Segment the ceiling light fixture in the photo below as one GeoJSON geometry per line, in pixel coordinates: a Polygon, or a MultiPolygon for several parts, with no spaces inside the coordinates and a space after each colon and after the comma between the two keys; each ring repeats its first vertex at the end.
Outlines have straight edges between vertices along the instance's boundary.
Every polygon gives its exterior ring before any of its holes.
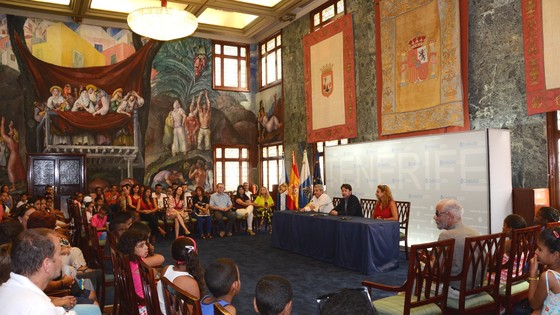
{"type": "Polygon", "coordinates": [[[130,12],[127,18],[128,24],[132,31],[143,36],[162,41],[172,40],[186,37],[190,35],[197,29],[198,25],[197,18],[189,12],[167,7],[167,0],[161,0],[161,7],[149,7],[143,8],[130,12]]]}

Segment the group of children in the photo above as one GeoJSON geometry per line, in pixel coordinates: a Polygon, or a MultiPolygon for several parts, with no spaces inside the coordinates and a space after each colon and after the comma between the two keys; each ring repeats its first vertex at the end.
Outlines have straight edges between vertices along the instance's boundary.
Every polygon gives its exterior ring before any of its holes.
{"type": "MultiPolygon", "coordinates": [[[[234,261],[228,258],[219,258],[210,263],[203,272],[199,259],[196,241],[189,237],[179,237],[172,243],[171,252],[174,264],[162,268],[161,276],[167,278],[174,284],[195,297],[200,298],[202,315],[214,315],[214,304],[218,303],[232,314],[236,314],[236,309],[232,304],[233,298],[241,291],[241,284],[238,266],[234,261]],[[209,294],[204,295],[207,288],[209,294]]],[[[134,223],[118,238],[118,249],[129,257],[134,287],[137,295],[143,298],[144,294],[138,268],[137,258],[152,267],[163,265],[164,260],[163,256],[153,253],[153,248],[148,241],[149,235],[149,230],[143,223],[134,223]]],[[[292,302],[292,288],[290,282],[281,276],[267,275],[259,280],[256,287],[254,306],[256,312],[260,314],[290,314],[292,302]]],[[[166,314],[161,280],[157,285],[157,292],[162,313],[166,314]]],[[[146,312],[145,306],[139,305],[141,314],[146,312]]]]}
{"type": "MultiPolygon", "coordinates": [[[[538,211],[534,222],[543,226],[542,230],[537,241],[537,245],[534,257],[521,257],[519,263],[525,266],[527,258],[529,262],[529,275],[528,280],[529,284],[528,299],[530,307],[534,311],[530,314],[560,314],[560,227],[555,227],[545,228],[546,223],[551,222],[557,222],[560,217],[557,210],[549,207],[544,207],[538,211]],[[539,264],[545,266],[545,270],[538,274],[539,264]]],[[[505,252],[508,253],[511,245],[511,238],[513,230],[520,229],[528,226],[522,216],[513,213],[505,218],[503,224],[503,231],[507,238],[505,244],[505,252]]],[[[500,284],[505,284],[507,274],[502,273],[500,279],[500,284]]],[[[502,263],[507,262],[510,258],[505,254],[502,263]]]]}

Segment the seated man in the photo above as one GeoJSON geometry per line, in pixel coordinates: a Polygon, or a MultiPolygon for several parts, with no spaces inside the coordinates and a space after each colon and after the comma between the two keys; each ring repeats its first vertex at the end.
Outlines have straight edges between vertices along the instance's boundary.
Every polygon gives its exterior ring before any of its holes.
{"type": "MultiPolygon", "coordinates": [[[[462,217],[464,210],[462,206],[457,200],[449,199],[442,199],[437,204],[434,219],[437,225],[437,228],[446,231],[441,232],[438,238],[438,241],[450,239],[455,239],[455,244],[451,272],[451,276],[455,276],[459,274],[462,269],[465,240],[466,237],[480,236],[480,233],[469,227],[462,224],[462,217]]],[[[455,281],[450,282],[449,295],[450,298],[458,298],[458,290],[459,282],[455,281]]]]}
{"type": "Polygon", "coordinates": [[[317,184],[313,186],[313,196],[311,202],[302,209],[302,211],[313,211],[323,213],[330,213],[333,208],[332,200],[328,195],[324,193],[324,188],[322,184],[317,184]]]}
{"type": "Polygon", "coordinates": [[[253,301],[255,310],[258,314],[267,315],[287,315],[291,314],[293,293],[291,284],[288,279],[277,275],[265,275],[257,282],[255,290],[255,297],[253,301]]]}
{"type": "Polygon", "coordinates": [[[61,250],[59,239],[52,230],[44,229],[30,229],[21,233],[13,244],[11,256],[11,268],[10,279],[0,286],[0,305],[2,305],[2,314],[67,314],[62,307],[56,307],[43,291],[50,281],[60,276],[62,265],[60,254],[61,250]]]}
{"type": "Polygon", "coordinates": [[[232,235],[233,226],[235,222],[236,216],[235,212],[231,211],[233,207],[232,201],[228,194],[224,193],[225,188],[224,184],[220,183],[217,186],[217,192],[211,195],[210,200],[210,208],[213,212],[214,217],[218,223],[219,232],[220,238],[227,234],[228,237],[232,235]],[[227,219],[227,226],[223,219],[224,215],[227,219]]]}
{"type": "Polygon", "coordinates": [[[359,200],[356,196],[352,194],[352,188],[350,184],[342,184],[341,191],[343,199],[329,214],[335,216],[339,215],[346,216],[356,216],[363,217],[361,204],[359,200]]]}

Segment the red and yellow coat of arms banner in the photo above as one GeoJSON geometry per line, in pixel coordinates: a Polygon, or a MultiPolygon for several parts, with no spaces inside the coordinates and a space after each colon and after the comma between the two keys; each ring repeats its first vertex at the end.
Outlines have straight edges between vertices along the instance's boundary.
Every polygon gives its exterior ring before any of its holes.
{"type": "Polygon", "coordinates": [[[462,56],[467,56],[466,51],[468,20],[464,18],[468,13],[466,0],[377,0],[376,5],[377,51],[377,81],[379,132],[379,138],[406,136],[414,134],[469,130],[467,90],[468,61],[462,56]]]}
{"type": "Polygon", "coordinates": [[[560,27],[560,20],[558,17],[560,10],[560,1],[556,0],[522,0],[522,14],[524,41],[524,46],[526,81],[526,94],[528,113],[530,115],[552,111],[560,110],[560,42],[558,34],[560,27]]]}
{"type": "Polygon", "coordinates": [[[357,136],[355,102],[354,55],[354,47],[352,23],[352,16],[347,14],[324,27],[303,37],[304,49],[304,69],[306,93],[306,104],[308,143],[346,138],[353,138],[357,136]]]}

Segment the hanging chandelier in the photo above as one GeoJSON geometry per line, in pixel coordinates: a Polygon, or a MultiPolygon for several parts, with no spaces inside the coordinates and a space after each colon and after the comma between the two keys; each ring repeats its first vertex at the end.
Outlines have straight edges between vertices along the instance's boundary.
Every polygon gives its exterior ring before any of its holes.
{"type": "Polygon", "coordinates": [[[137,34],[161,41],[167,41],[186,37],[194,33],[198,26],[197,18],[189,12],[182,10],[167,7],[167,0],[161,0],[161,7],[148,7],[138,9],[129,13],[127,20],[130,29],[137,34]]]}

